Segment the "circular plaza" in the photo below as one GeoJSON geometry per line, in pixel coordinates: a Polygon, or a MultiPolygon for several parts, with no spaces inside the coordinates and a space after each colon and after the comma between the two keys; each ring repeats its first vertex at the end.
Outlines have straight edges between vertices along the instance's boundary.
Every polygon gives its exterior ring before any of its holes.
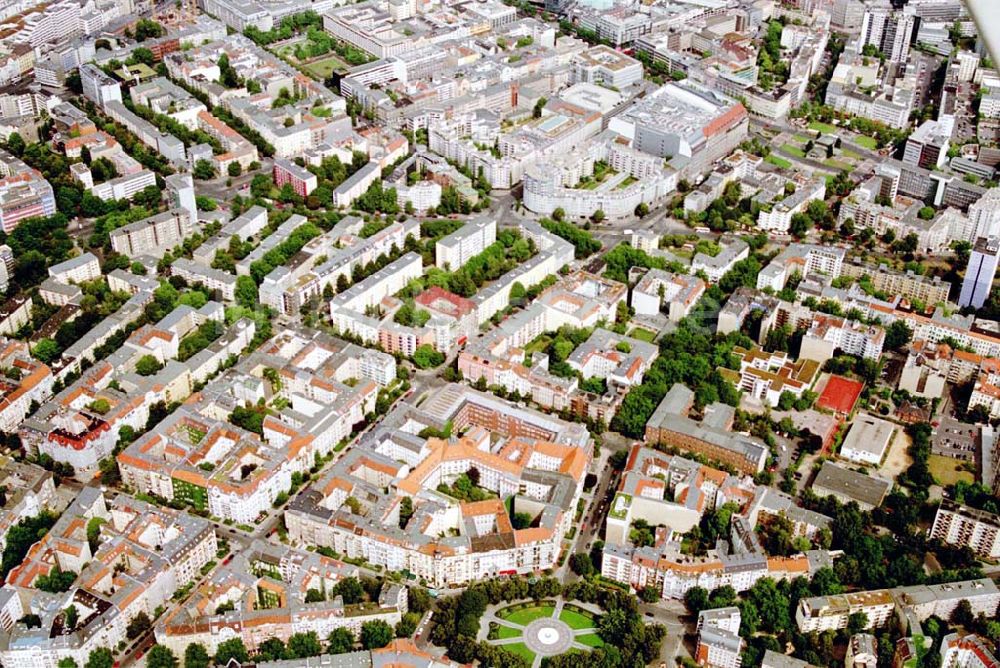
{"type": "Polygon", "coordinates": [[[572,649],[585,651],[603,646],[603,641],[597,633],[598,611],[560,600],[542,600],[508,605],[489,612],[484,617],[484,626],[488,628],[487,642],[496,645],[513,654],[523,657],[530,666],[539,666],[543,658],[560,655],[572,649]]]}

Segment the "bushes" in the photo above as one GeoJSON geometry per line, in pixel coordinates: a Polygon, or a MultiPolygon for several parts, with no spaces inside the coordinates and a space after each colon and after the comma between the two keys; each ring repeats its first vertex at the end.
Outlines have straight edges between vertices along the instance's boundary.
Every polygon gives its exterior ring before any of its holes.
{"type": "Polygon", "coordinates": [[[59,516],[48,511],[42,511],[39,515],[23,519],[8,530],[0,567],[0,574],[4,577],[16,566],[22,562],[30,547],[37,541],[41,539],[54,524],[59,516]]]}
{"type": "Polygon", "coordinates": [[[653,268],[683,273],[683,267],[675,263],[670,263],[663,258],[650,256],[645,252],[625,244],[620,244],[604,256],[606,264],[605,277],[623,283],[628,281],[628,271],[634,266],[646,268],[653,268]]]}
{"type": "Polygon", "coordinates": [[[434,348],[429,344],[423,344],[416,349],[413,355],[414,364],[421,369],[428,369],[439,366],[445,361],[445,356],[434,348]]]}
{"type": "Polygon", "coordinates": [[[250,275],[259,286],[262,282],[265,276],[275,268],[283,265],[308,242],[321,234],[320,229],[313,224],[307,222],[295,229],[288,238],[269,251],[260,259],[252,263],[250,267],[250,275]]]}
{"type": "Polygon", "coordinates": [[[568,241],[574,245],[576,259],[583,259],[599,251],[602,247],[601,242],[596,239],[588,232],[569,223],[543,218],[538,222],[547,230],[568,241]]]}

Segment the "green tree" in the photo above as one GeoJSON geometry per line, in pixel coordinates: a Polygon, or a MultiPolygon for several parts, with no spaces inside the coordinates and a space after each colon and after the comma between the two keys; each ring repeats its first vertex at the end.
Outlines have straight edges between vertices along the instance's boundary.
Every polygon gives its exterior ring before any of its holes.
{"type": "Polygon", "coordinates": [[[78,665],[74,659],[68,657],[60,660],[57,664],[57,668],[78,668],[78,665]]]}
{"type": "Polygon", "coordinates": [[[65,628],[71,631],[75,630],[77,624],[79,620],[79,614],[76,606],[71,604],[63,610],[63,624],[65,628]]]}
{"type": "Polygon", "coordinates": [[[136,24],[134,34],[136,42],[142,42],[148,39],[162,37],[165,33],[165,29],[161,24],[153,20],[147,19],[140,19],[136,24]]]}
{"type": "Polygon", "coordinates": [[[240,663],[245,663],[249,661],[249,656],[242,639],[237,637],[226,640],[220,643],[217,649],[214,660],[216,664],[225,666],[233,659],[240,663]]]}
{"type": "Polygon", "coordinates": [[[362,601],[364,596],[364,589],[358,579],[353,577],[348,577],[339,581],[334,588],[334,595],[339,595],[343,597],[343,601],[345,605],[350,605],[358,603],[362,601]]]}
{"type": "Polygon", "coordinates": [[[51,569],[49,573],[38,576],[35,581],[35,587],[43,591],[54,593],[59,593],[68,591],[76,578],[76,573],[69,571],[63,571],[57,564],[51,569]]]}
{"type": "Polygon", "coordinates": [[[333,630],[328,637],[327,653],[332,654],[341,654],[353,651],[355,643],[355,638],[350,629],[341,627],[333,630]]]}
{"type": "Polygon", "coordinates": [[[164,367],[157,358],[151,354],[147,354],[139,358],[139,359],[136,363],[135,372],[142,376],[151,376],[155,374],[164,367]]]}
{"type": "Polygon", "coordinates": [[[323,648],[317,635],[314,631],[303,633],[296,633],[291,635],[288,640],[287,647],[288,658],[293,659],[298,659],[317,656],[323,653],[323,648]]]}
{"type": "Polygon", "coordinates": [[[411,612],[407,612],[401,619],[395,628],[395,634],[397,638],[403,638],[412,637],[421,618],[420,613],[411,612]]]}
{"type": "Polygon", "coordinates": [[[133,639],[139,637],[152,627],[151,621],[148,615],[144,612],[138,612],[127,625],[126,634],[129,639],[133,639]]]}
{"type": "Polygon", "coordinates": [[[204,180],[208,180],[215,177],[215,171],[214,167],[210,161],[202,159],[196,162],[192,171],[192,175],[195,179],[204,180]]]}
{"type": "Polygon", "coordinates": [[[377,619],[363,623],[361,630],[361,643],[364,649],[368,650],[377,649],[387,646],[394,639],[394,629],[382,619],[377,619]]]}
{"type": "Polygon", "coordinates": [[[184,668],[208,668],[211,660],[204,645],[197,643],[193,643],[186,646],[184,657],[184,668]]]}
{"type": "Polygon", "coordinates": [[[234,293],[236,302],[241,306],[250,309],[256,308],[259,296],[258,293],[258,287],[255,281],[250,276],[242,275],[237,277],[234,293]]]}
{"type": "Polygon", "coordinates": [[[242,167],[239,162],[235,161],[229,163],[227,170],[229,176],[234,177],[239,177],[242,173],[242,167]]]}
{"type": "Polygon", "coordinates": [[[583,577],[588,577],[594,573],[594,565],[588,553],[574,553],[570,559],[570,566],[574,573],[583,577]]]}
{"type": "Polygon", "coordinates": [[[436,350],[431,344],[423,344],[414,351],[413,358],[414,364],[421,369],[428,369],[441,365],[445,360],[444,355],[436,350]]]}
{"type": "Polygon", "coordinates": [[[18,132],[13,132],[8,136],[7,143],[7,150],[18,157],[23,155],[26,145],[24,140],[18,132]]]}
{"type": "Polygon", "coordinates": [[[910,342],[913,332],[904,320],[896,320],[886,329],[884,342],[887,350],[898,350],[910,342]]]}
{"type": "Polygon", "coordinates": [[[862,612],[857,612],[849,615],[847,628],[848,634],[853,635],[861,632],[867,628],[869,621],[866,613],[862,612]]]}
{"type": "Polygon", "coordinates": [[[286,656],[286,648],[285,644],[281,639],[272,637],[267,639],[261,643],[258,647],[256,656],[259,661],[277,661],[292,657],[286,656]]]}
{"type": "Polygon", "coordinates": [[[32,350],[32,354],[40,361],[47,364],[51,362],[62,353],[58,344],[52,338],[43,338],[36,343],[32,350]]]}
{"type": "Polygon", "coordinates": [[[146,658],[146,664],[147,668],[177,668],[179,663],[173,652],[168,648],[162,645],[156,644],[149,651],[146,658]]]}
{"type": "Polygon", "coordinates": [[[114,660],[112,652],[109,649],[101,647],[91,651],[84,668],[113,668],[114,660]]]}

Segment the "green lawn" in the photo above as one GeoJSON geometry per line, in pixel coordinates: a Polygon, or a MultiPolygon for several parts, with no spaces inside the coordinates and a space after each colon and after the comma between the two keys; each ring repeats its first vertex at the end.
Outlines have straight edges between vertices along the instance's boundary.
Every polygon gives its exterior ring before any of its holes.
{"type": "Polygon", "coordinates": [[[838,130],[835,126],[817,121],[809,122],[808,128],[812,130],[827,134],[835,133],[838,130]]]}
{"type": "Polygon", "coordinates": [[[534,662],[535,654],[523,643],[513,643],[511,644],[498,645],[503,649],[515,655],[523,657],[527,662],[529,666],[534,662]]]}
{"type": "Polygon", "coordinates": [[[847,170],[851,170],[854,166],[849,163],[832,159],[827,159],[822,163],[827,166],[839,170],[837,171],[847,170]]]}
{"type": "Polygon", "coordinates": [[[805,152],[800,148],[790,143],[786,143],[780,148],[787,153],[796,157],[801,158],[805,157],[805,152]]]}
{"type": "Polygon", "coordinates": [[[537,619],[552,617],[555,610],[554,606],[549,605],[543,606],[535,606],[515,611],[507,615],[500,613],[501,617],[512,623],[524,626],[537,619]]]}
{"type": "Polygon", "coordinates": [[[874,138],[862,135],[854,137],[854,143],[859,145],[870,150],[877,150],[878,146],[877,142],[874,138]]]}
{"type": "Polygon", "coordinates": [[[804,144],[811,140],[811,138],[807,136],[802,134],[797,133],[793,135],[794,139],[804,144]]]}
{"type": "Polygon", "coordinates": [[[843,150],[842,153],[843,157],[856,160],[860,159],[861,157],[860,155],[849,150],[843,150]]]}
{"type": "Polygon", "coordinates": [[[574,637],[574,640],[579,643],[591,647],[603,647],[605,643],[595,632],[590,634],[586,634],[574,637]]]}
{"type": "Polygon", "coordinates": [[[930,455],[928,459],[928,467],[935,480],[941,485],[952,485],[961,480],[972,483],[974,480],[973,474],[968,471],[962,470],[963,462],[946,456],[938,455],[930,455]]]}
{"type": "Polygon", "coordinates": [[[348,65],[338,57],[334,55],[302,66],[302,69],[315,78],[321,80],[323,80],[330,76],[334,71],[345,73],[348,71],[348,65]]]}
{"type": "Polygon", "coordinates": [[[519,637],[523,634],[521,630],[508,627],[500,625],[497,630],[497,638],[502,639],[519,637]]]}
{"type": "Polygon", "coordinates": [[[643,328],[635,327],[626,335],[641,341],[650,342],[650,343],[654,341],[656,334],[655,333],[643,328]]]}
{"type": "Polygon", "coordinates": [[[789,169],[793,166],[791,162],[773,153],[770,153],[765,160],[765,161],[778,167],[784,169],[789,169]]]}
{"type": "Polygon", "coordinates": [[[564,608],[560,613],[559,619],[567,624],[571,628],[575,630],[593,628],[597,625],[593,618],[577,611],[564,608]]]}
{"type": "Polygon", "coordinates": [[[525,348],[525,353],[544,352],[552,340],[549,336],[542,334],[528,344],[525,348]]]}

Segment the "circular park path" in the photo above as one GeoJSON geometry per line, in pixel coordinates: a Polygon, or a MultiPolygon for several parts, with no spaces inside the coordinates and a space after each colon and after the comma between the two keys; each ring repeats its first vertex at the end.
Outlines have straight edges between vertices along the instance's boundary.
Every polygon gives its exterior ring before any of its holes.
{"type": "Polygon", "coordinates": [[[538,668],[543,658],[560,655],[571,649],[587,651],[605,644],[595,631],[600,611],[574,603],[567,603],[561,600],[544,600],[502,605],[488,610],[484,616],[480,637],[488,642],[526,659],[533,668],[538,668]]]}

